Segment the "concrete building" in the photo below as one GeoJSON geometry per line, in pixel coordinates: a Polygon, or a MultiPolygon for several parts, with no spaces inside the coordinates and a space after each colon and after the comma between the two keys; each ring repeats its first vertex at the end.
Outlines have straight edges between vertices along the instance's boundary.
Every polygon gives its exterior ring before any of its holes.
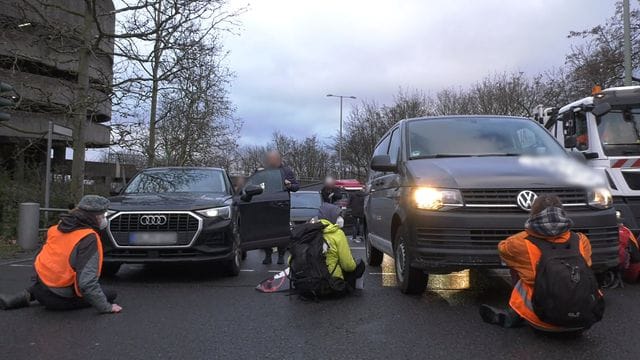
{"type": "MultiPolygon", "coordinates": [[[[0,123],[0,169],[19,171],[25,164],[38,166],[44,162],[46,150],[46,136],[49,119],[59,125],[71,128],[73,112],[78,103],[77,90],[78,49],[81,43],[84,20],[80,15],[84,12],[84,1],[74,0],[0,0],[0,81],[11,84],[21,96],[20,106],[11,113],[11,121],[0,123]],[[47,6],[42,3],[48,3],[55,6],[47,6]]],[[[92,55],[90,63],[90,81],[92,87],[88,103],[90,108],[86,126],[87,147],[94,148],[107,147],[110,142],[110,128],[103,124],[111,120],[111,102],[108,96],[112,80],[113,56],[113,42],[105,39],[92,55]]],[[[111,0],[97,0],[99,23],[104,32],[114,33],[115,27],[114,7],[111,0]]],[[[65,169],[65,149],[71,146],[71,138],[55,135],[53,143],[54,153],[54,167],[65,169]]],[[[94,29],[94,37],[98,32],[94,29]]]]}

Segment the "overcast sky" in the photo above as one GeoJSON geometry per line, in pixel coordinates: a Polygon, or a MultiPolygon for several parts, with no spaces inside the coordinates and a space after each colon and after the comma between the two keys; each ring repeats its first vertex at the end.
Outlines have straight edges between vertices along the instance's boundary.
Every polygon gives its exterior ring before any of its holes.
{"type": "MultiPolygon", "coordinates": [[[[276,130],[298,137],[316,134],[325,140],[336,132],[339,124],[338,100],[324,97],[329,93],[351,95],[384,103],[389,102],[400,87],[434,92],[447,87],[464,87],[493,72],[520,71],[533,74],[562,64],[573,40],[567,39],[568,31],[585,29],[601,23],[614,13],[614,0],[528,0],[524,1],[494,0],[397,0],[393,1],[363,0],[256,0],[250,3],[248,12],[241,17],[243,25],[239,35],[226,39],[226,46],[231,53],[227,63],[237,76],[231,89],[231,99],[237,107],[237,114],[244,122],[240,144],[265,144],[276,130]]],[[[232,6],[246,6],[247,0],[231,0],[232,6]]],[[[345,115],[351,104],[345,104],[345,115]]]]}

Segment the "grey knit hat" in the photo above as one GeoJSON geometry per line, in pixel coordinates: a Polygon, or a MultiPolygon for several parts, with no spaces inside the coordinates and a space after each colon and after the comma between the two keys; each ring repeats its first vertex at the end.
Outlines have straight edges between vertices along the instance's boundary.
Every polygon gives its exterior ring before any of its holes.
{"type": "Polygon", "coordinates": [[[98,213],[106,212],[110,203],[108,199],[98,195],[85,195],[80,201],[77,207],[78,209],[89,212],[98,213]]]}

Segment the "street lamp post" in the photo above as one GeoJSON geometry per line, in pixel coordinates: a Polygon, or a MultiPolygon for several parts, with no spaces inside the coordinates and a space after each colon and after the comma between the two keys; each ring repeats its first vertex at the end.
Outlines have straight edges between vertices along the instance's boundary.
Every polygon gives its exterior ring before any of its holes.
{"type": "Polygon", "coordinates": [[[342,150],[343,144],[343,98],[352,99],[356,99],[356,97],[354,96],[327,94],[326,97],[335,97],[340,99],[340,116],[339,139],[339,147],[338,145],[339,160],[338,179],[341,179],[343,174],[342,150]]]}

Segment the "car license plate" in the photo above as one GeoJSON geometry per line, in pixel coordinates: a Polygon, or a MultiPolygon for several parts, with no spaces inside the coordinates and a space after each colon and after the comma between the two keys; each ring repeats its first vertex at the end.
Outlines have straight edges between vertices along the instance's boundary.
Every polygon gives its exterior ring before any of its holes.
{"type": "Polygon", "coordinates": [[[129,234],[129,245],[133,245],[146,246],[155,245],[159,246],[166,245],[175,245],[177,242],[177,233],[173,232],[134,232],[129,234]]]}

